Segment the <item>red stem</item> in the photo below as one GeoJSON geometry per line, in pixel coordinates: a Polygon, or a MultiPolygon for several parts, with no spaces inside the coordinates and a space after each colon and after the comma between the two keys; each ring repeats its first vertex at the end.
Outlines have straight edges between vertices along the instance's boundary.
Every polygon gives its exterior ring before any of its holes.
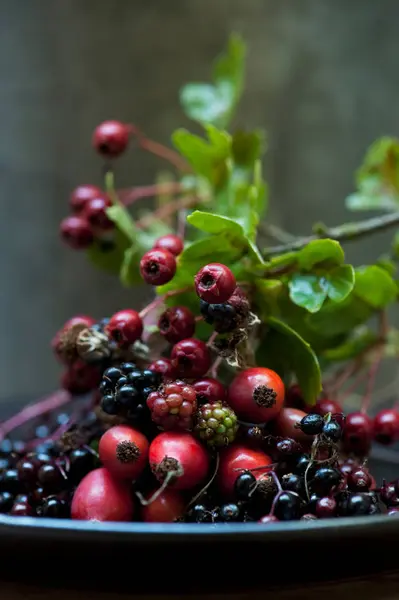
{"type": "Polygon", "coordinates": [[[189,285],[188,287],[170,291],[156,298],[142,310],[139,314],[142,319],[148,315],[152,310],[156,309],[160,305],[165,302],[165,300],[169,298],[183,293],[191,290],[193,288],[189,285]]]}
{"type": "Polygon", "coordinates": [[[179,170],[186,172],[192,172],[188,164],[178,153],[167,147],[146,137],[142,133],[139,136],[139,144],[141,148],[159,157],[164,159],[169,162],[173,165],[179,170]]]}
{"type": "Polygon", "coordinates": [[[180,193],[183,189],[182,184],[178,182],[168,182],[161,184],[157,184],[126,189],[119,190],[118,195],[125,206],[130,205],[143,198],[164,194],[173,194],[180,193]]]}

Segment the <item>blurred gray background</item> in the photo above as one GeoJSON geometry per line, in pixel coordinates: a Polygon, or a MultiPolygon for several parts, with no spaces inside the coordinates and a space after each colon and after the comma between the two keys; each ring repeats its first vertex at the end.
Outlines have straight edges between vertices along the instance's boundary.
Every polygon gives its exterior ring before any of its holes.
{"type": "MultiPolygon", "coordinates": [[[[91,313],[97,318],[137,301],[137,294],[121,289],[114,279],[94,270],[81,255],[63,246],[58,237],[58,222],[66,215],[69,192],[79,183],[101,183],[101,164],[89,145],[92,131],[101,120],[112,118],[135,122],[152,137],[167,144],[173,128],[191,125],[183,118],[178,102],[178,88],[187,81],[208,79],[212,59],[224,47],[230,30],[241,32],[249,45],[247,85],[236,124],[268,130],[269,152],[264,159],[272,194],[272,218],[294,233],[306,233],[315,219],[333,225],[349,218],[342,200],[353,188],[353,174],[370,142],[379,135],[399,133],[399,99],[398,41],[399,3],[392,0],[283,0],[169,0],[0,0],[0,184],[1,188],[0,221],[0,362],[1,398],[36,394],[54,389],[60,372],[48,344],[58,327],[73,313],[91,313]]],[[[161,165],[154,157],[130,152],[117,163],[117,176],[120,187],[150,183],[161,165]]],[[[383,235],[347,248],[349,259],[360,263],[369,260],[385,248],[383,235]]]]}

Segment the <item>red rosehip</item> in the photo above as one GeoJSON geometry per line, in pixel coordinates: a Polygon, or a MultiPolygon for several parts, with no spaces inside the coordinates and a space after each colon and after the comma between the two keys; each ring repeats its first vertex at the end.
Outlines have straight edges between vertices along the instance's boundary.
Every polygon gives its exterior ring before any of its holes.
{"type": "Polygon", "coordinates": [[[367,454],[370,448],[373,434],[373,421],[369,416],[360,412],[355,412],[347,414],[346,418],[342,438],[343,447],[345,452],[363,456],[367,454]]]}
{"type": "Polygon", "coordinates": [[[380,411],[374,418],[373,424],[374,438],[378,443],[385,445],[389,445],[399,440],[399,412],[394,409],[386,409],[380,411]]]}
{"type": "Polygon", "coordinates": [[[179,375],[188,378],[195,378],[203,376],[209,370],[211,362],[210,353],[207,346],[203,341],[193,338],[188,338],[176,343],[172,349],[171,354],[172,363],[179,375]]]}
{"type": "Polygon", "coordinates": [[[87,220],[79,216],[69,216],[62,220],[60,227],[60,233],[64,242],[73,249],[80,250],[86,249],[91,246],[94,240],[93,230],[87,220]]]}
{"type": "Polygon", "coordinates": [[[312,412],[316,413],[322,416],[324,416],[331,412],[332,415],[337,414],[343,414],[343,409],[339,402],[335,400],[330,399],[326,398],[321,398],[317,400],[316,405],[312,408],[312,412]]]}
{"type": "Polygon", "coordinates": [[[277,523],[280,521],[273,515],[264,515],[258,522],[258,523],[265,524],[272,524],[277,523]]]}
{"type": "Polygon", "coordinates": [[[169,343],[175,343],[186,338],[192,337],[195,331],[195,320],[194,316],[190,310],[183,306],[175,306],[167,309],[161,316],[158,323],[160,334],[164,336],[169,343]]]}
{"type": "Polygon", "coordinates": [[[98,153],[107,158],[115,158],[124,152],[128,144],[129,140],[130,126],[117,120],[109,120],[98,125],[94,131],[92,140],[93,146],[98,153]]]}
{"type": "Polygon", "coordinates": [[[153,249],[145,253],[140,262],[140,273],[145,282],[151,285],[158,286],[168,283],[174,277],[176,270],[176,260],[173,254],[166,250],[153,249]]]}
{"type": "Polygon", "coordinates": [[[107,231],[114,228],[114,223],[108,218],[106,211],[112,204],[109,198],[104,196],[99,196],[88,201],[83,212],[83,215],[92,228],[98,231],[107,231]]]}
{"type": "Polygon", "coordinates": [[[125,309],[117,312],[111,317],[106,329],[110,337],[121,346],[132,344],[141,337],[143,330],[143,323],[141,318],[137,311],[129,309],[125,309]]]}
{"type": "Polygon", "coordinates": [[[277,373],[269,369],[261,367],[253,367],[245,370],[239,373],[234,379],[230,385],[228,391],[228,403],[241,419],[256,423],[266,422],[275,418],[281,410],[284,402],[284,386],[283,382],[277,373]]]}
{"type": "Polygon", "coordinates": [[[161,237],[157,239],[154,245],[154,249],[159,249],[166,250],[170,252],[175,256],[180,255],[184,247],[184,243],[182,239],[176,235],[172,234],[168,234],[161,237]]]}
{"type": "MultiPolygon", "coordinates": [[[[142,507],[141,512],[142,520],[145,522],[159,522],[163,523],[168,522],[174,522],[184,515],[186,504],[181,494],[175,490],[165,489],[154,501],[149,504],[142,507]]],[[[148,496],[149,499],[157,490],[153,490],[148,496]]]]}
{"type": "Polygon", "coordinates": [[[84,477],[78,486],[73,496],[71,508],[71,519],[98,521],[131,521],[133,516],[134,508],[132,496],[128,485],[123,482],[114,479],[107,469],[103,468],[99,468],[92,471],[84,477]]]}
{"type": "Polygon", "coordinates": [[[194,438],[191,434],[182,432],[163,432],[156,437],[152,442],[149,449],[149,461],[151,469],[158,481],[162,483],[164,482],[169,473],[174,474],[169,483],[174,489],[183,490],[189,490],[201,484],[206,478],[209,468],[209,457],[206,450],[199,441],[194,438]]]}
{"type": "Polygon", "coordinates": [[[73,191],[70,198],[70,207],[73,213],[78,214],[82,213],[87,203],[92,199],[101,197],[103,195],[103,191],[98,187],[93,185],[86,184],[78,186],[73,191]]]}
{"type": "Polygon", "coordinates": [[[96,366],[90,365],[79,359],[67,368],[61,377],[61,387],[74,395],[78,395],[87,393],[92,390],[93,390],[99,385],[101,378],[101,374],[99,370],[96,366]]]}
{"type": "Polygon", "coordinates": [[[234,275],[228,267],[219,263],[210,263],[201,269],[195,276],[195,286],[197,295],[203,300],[209,303],[215,303],[220,304],[228,301],[232,295],[236,288],[236,281],[234,275]]]}
{"type": "Polygon", "coordinates": [[[192,384],[196,392],[197,396],[197,400],[199,404],[212,403],[218,401],[224,401],[226,397],[226,390],[222,383],[217,380],[212,378],[205,377],[196,381],[192,384]]]}
{"type": "Polygon", "coordinates": [[[115,478],[122,479],[136,480],[141,474],[147,463],[149,444],[147,438],[140,432],[126,425],[116,425],[107,430],[100,439],[99,444],[99,456],[102,463],[115,478]]]}
{"type": "Polygon", "coordinates": [[[273,430],[276,435],[286,438],[291,438],[303,445],[308,446],[313,440],[313,436],[310,436],[304,433],[298,426],[301,420],[308,414],[301,410],[292,408],[283,408],[273,423],[273,430]]]}
{"type": "Polygon", "coordinates": [[[154,372],[162,374],[163,380],[176,379],[176,371],[170,359],[161,357],[149,365],[148,369],[154,372]]]}
{"type": "Polygon", "coordinates": [[[240,474],[246,470],[256,469],[252,473],[256,479],[262,478],[270,469],[268,465],[272,464],[271,458],[261,450],[258,450],[242,444],[234,444],[220,451],[220,459],[217,477],[218,488],[225,498],[232,498],[234,495],[234,488],[236,480],[240,474]]]}

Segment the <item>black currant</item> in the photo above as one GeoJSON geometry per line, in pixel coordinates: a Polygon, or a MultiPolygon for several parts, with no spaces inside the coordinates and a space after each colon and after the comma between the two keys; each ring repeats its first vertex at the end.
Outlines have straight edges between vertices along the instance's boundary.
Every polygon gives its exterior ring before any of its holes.
{"type": "Polygon", "coordinates": [[[302,431],[307,435],[317,435],[321,433],[323,429],[324,421],[323,417],[321,415],[312,413],[307,415],[300,421],[299,426],[302,431]]]}
{"type": "Polygon", "coordinates": [[[328,495],[332,488],[336,486],[341,482],[342,478],[341,472],[337,469],[330,467],[319,467],[315,472],[310,483],[312,490],[323,495],[328,495]]]}
{"type": "Polygon", "coordinates": [[[324,424],[323,428],[323,432],[324,436],[333,442],[337,442],[341,439],[342,433],[342,429],[338,422],[334,420],[330,420],[329,422],[324,424]]]}
{"type": "Polygon", "coordinates": [[[221,506],[219,510],[219,520],[223,522],[230,522],[239,521],[241,516],[241,512],[240,507],[236,504],[230,503],[221,506]]]}
{"type": "Polygon", "coordinates": [[[274,516],[281,521],[285,521],[290,520],[299,519],[301,511],[301,507],[302,503],[301,499],[298,494],[293,492],[285,491],[280,493],[278,497],[274,506],[274,516]]]}
{"type": "Polygon", "coordinates": [[[282,488],[287,491],[291,491],[296,493],[299,495],[303,495],[305,491],[305,485],[303,476],[298,475],[293,473],[282,476],[281,481],[282,488]]]}
{"type": "Polygon", "coordinates": [[[212,513],[208,510],[206,506],[201,504],[197,504],[192,507],[187,514],[187,518],[189,522],[202,523],[208,522],[212,522],[212,513]]]}
{"type": "Polygon", "coordinates": [[[239,475],[235,481],[234,488],[235,497],[239,500],[245,501],[249,500],[257,484],[255,476],[250,472],[244,472],[239,475]]]}

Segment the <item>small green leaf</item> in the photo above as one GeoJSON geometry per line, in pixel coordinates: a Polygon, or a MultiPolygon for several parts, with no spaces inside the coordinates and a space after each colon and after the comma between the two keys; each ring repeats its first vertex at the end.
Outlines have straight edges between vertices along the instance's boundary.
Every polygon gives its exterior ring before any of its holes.
{"type": "Polygon", "coordinates": [[[328,297],[335,302],[342,302],[350,293],[354,287],[355,281],[355,275],[353,267],[350,265],[339,265],[326,274],[326,278],[328,282],[328,297]]]}
{"type": "Polygon", "coordinates": [[[374,312],[372,307],[356,296],[353,290],[345,300],[339,303],[328,301],[324,304],[321,310],[316,314],[309,314],[306,319],[306,324],[313,330],[325,336],[337,336],[346,334],[357,326],[367,322],[374,312]]]}
{"type": "Polygon", "coordinates": [[[315,275],[307,274],[294,274],[289,282],[290,299],[297,305],[312,313],[315,313],[319,311],[327,297],[328,287],[326,284],[326,280],[315,275]]]}
{"type": "Polygon", "coordinates": [[[225,234],[208,236],[192,243],[185,248],[178,261],[180,264],[184,264],[196,261],[200,261],[204,264],[211,262],[221,262],[226,261],[227,264],[233,262],[239,258],[242,252],[225,234]]]}
{"type": "Polygon", "coordinates": [[[244,236],[242,226],[232,219],[221,215],[200,211],[194,211],[192,214],[188,215],[187,220],[190,224],[198,229],[207,233],[216,234],[227,233],[231,234],[232,238],[236,238],[238,240],[244,236]]]}
{"type": "Polygon", "coordinates": [[[264,135],[262,131],[258,130],[252,131],[250,132],[242,130],[238,130],[233,134],[232,141],[232,154],[235,165],[246,168],[252,169],[253,167],[264,151],[264,135]]]}
{"type": "Polygon", "coordinates": [[[346,341],[339,345],[325,350],[322,354],[323,359],[334,362],[350,360],[356,357],[361,353],[372,347],[376,342],[378,338],[376,333],[366,327],[362,326],[355,330],[351,336],[346,341]]]}
{"type": "Polygon", "coordinates": [[[355,295],[360,298],[374,309],[380,309],[384,308],[395,300],[397,296],[397,288],[395,282],[387,271],[375,265],[360,267],[355,270],[355,278],[356,276],[354,291],[355,295]]]}
{"type": "Polygon", "coordinates": [[[136,238],[136,228],[132,219],[129,213],[125,207],[118,204],[114,204],[113,206],[109,207],[106,211],[108,217],[125,236],[132,242],[134,242],[136,238]]]}
{"type": "Polygon", "coordinates": [[[134,285],[141,284],[142,280],[139,269],[139,262],[142,255],[137,246],[132,246],[126,250],[124,256],[121,266],[120,271],[120,279],[122,284],[126,287],[130,287],[134,285]]]}
{"type": "Polygon", "coordinates": [[[397,265],[393,261],[388,254],[384,254],[376,261],[376,265],[383,269],[383,270],[387,271],[387,273],[393,277],[397,270],[397,265]]]}
{"type": "Polygon", "coordinates": [[[108,241],[95,240],[86,253],[89,260],[94,266],[111,274],[118,274],[122,263],[123,263],[125,252],[129,247],[129,241],[123,233],[117,230],[116,229],[113,239],[108,241]]]}
{"type": "Polygon", "coordinates": [[[344,258],[344,253],[339,242],[329,239],[321,239],[312,241],[306,246],[298,252],[298,263],[300,268],[304,270],[311,270],[315,265],[332,266],[343,264],[344,258]]]}
{"type": "Polygon", "coordinates": [[[310,346],[298,333],[283,322],[275,318],[270,317],[267,321],[268,329],[257,352],[257,362],[260,366],[264,366],[276,370],[283,378],[291,373],[295,374],[296,378],[304,396],[305,401],[309,404],[315,404],[322,388],[321,381],[321,373],[317,357],[310,346]]]}

